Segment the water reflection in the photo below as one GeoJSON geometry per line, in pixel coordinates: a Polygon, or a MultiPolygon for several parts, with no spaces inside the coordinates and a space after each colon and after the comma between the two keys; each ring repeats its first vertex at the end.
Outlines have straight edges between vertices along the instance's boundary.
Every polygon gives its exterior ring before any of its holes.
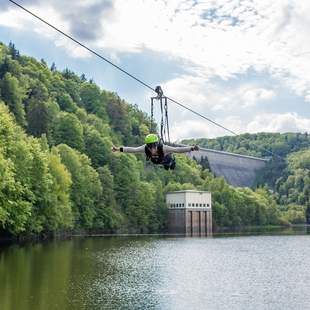
{"type": "MultiPolygon", "coordinates": [[[[273,236],[249,236],[243,237],[231,236],[227,238],[185,238],[142,237],[134,238],[125,237],[99,238],[76,238],[72,240],[50,242],[31,245],[4,247],[0,248],[0,309],[4,310],[79,309],[237,309],[306,309],[310,308],[310,297],[308,293],[308,286],[310,279],[310,240],[306,229],[297,232],[305,235],[273,236]]],[[[284,234],[293,234],[290,229],[284,234]]]]}
{"type": "Polygon", "coordinates": [[[293,226],[289,226],[285,227],[273,226],[266,227],[254,226],[234,229],[234,230],[230,229],[226,229],[218,230],[217,232],[213,233],[214,236],[219,237],[239,236],[243,236],[250,235],[248,236],[267,235],[303,235],[310,234],[310,226],[304,225],[297,225],[293,226]]]}

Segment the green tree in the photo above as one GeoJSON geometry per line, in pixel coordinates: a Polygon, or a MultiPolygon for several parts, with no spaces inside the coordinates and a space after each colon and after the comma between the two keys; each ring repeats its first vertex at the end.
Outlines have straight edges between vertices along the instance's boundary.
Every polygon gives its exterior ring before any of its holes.
{"type": "Polygon", "coordinates": [[[73,227],[73,216],[71,206],[70,196],[71,188],[72,184],[71,175],[65,166],[61,163],[61,159],[58,153],[54,148],[49,156],[49,170],[52,177],[52,182],[50,190],[51,194],[49,207],[46,211],[47,221],[47,229],[50,231],[55,231],[61,229],[67,229],[73,227]]]}
{"type": "Polygon", "coordinates": [[[32,205],[25,195],[25,190],[22,184],[15,179],[14,165],[12,161],[4,158],[0,151],[0,229],[5,230],[12,234],[16,235],[22,233],[26,228],[26,224],[29,219],[31,215],[32,205]]]}
{"type": "Polygon", "coordinates": [[[102,97],[101,91],[98,86],[92,83],[85,82],[81,84],[80,95],[83,106],[88,113],[92,113],[97,115],[98,116],[102,119],[107,121],[108,117],[106,109],[106,103],[103,96],[102,97]]]}
{"type": "Polygon", "coordinates": [[[103,93],[102,96],[103,96],[105,101],[108,102],[107,106],[107,110],[110,121],[110,124],[112,128],[117,134],[122,136],[125,144],[126,144],[130,141],[131,126],[129,118],[127,116],[129,113],[129,108],[119,97],[112,94],[107,93],[103,93]]]}
{"type": "Polygon", "coordinates": [[[85,130],[85,139],[84,137],[85,145],[85,151],[86,155],[90,158],[94,167],[99,167],[104,165],[108,163],[110,159],[111,155],[111,148],[112,144],[110,140],[107,138],[102,137],[98,131],[92,127],[91,126],[87,126],[85,130]]]}
{"type": "Polygon", "coordinates": [[[55,126],[54,133],[54,139],[56,144],[64,143],[82,152],[84,149],[83,128],[81,123],[77,117],[73,114],[65,112],[58,113],[55,126]]]}
{"type": "Polygon", "coordinates": [[[54,149],[59,153],[61,160],[65,165],[71,175],[72,181],[71,194],[72,208],[76,224],[80,227],[93,228],[96,215],[96,205],[99,201],[102,190],[98,173],[91,167],[89,158],[75,150],[64,144],[60,144],[54,149]]]}
{"type": "Polygon", "coordinates": [[[62,111],[71,112],[76,112],[77,108],[77,106],[73,100],[72,99],[70,95],[66,93],[61,93],[57,95],[57,102],[59,106],[62,111]]]}
{"type": "Polygon", "coordinates": [[[4,77],[1,82],[0,80],[1,96],[2,100],[7,104],[12,112],[15,116],[16,120],[21,126],[25,126],[26,125],[25,114],[24,108],[22,103],[23,97],[23,90],[19,88],[19,83],[17,79],[9,73],[5,73],[4,77]]]}
{"type": "Polygon", "coordinates": [[[42,134],[46,134],[49,140],[52,140],[52,135],[53,125],[56,119],[59,109],[58,105],[49,97],[48,90],[43,83],[39,82],[31,82],[31,90],[28,97],[26,101],[27,109],[27,119],[28,123],[27,132],[36,137],[40,137],[42,134]]]}
{"type": "Polygon", "coordinates": [[[10,42],[9,45],[9,52],[11,55],[13,60],[14,59],[18,59],[20,58],[20,54],[18,50],[16,48],[14,43],[10,42]]]}
{"type": "Polygon", "coordinates": [[[104,166],[99,168],[98,171],[102,189],[102,193],[100,197],[98,205],[96,209],[97,214],[94,223],[94,227],[102,229],[109,232],[114,232],[122,226],[123,220],[123,215],[120,209],[117,205],[114,189],[114,179],[108,167],[104,166]]]}

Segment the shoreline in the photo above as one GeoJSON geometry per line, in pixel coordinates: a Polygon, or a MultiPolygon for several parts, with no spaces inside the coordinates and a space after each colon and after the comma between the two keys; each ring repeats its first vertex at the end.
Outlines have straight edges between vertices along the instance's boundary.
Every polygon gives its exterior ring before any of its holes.
{"type": "MultiPolygon", "coordinates": [[[[205,236],[195,235],[192,236],[184,234],[158,233],[106,233],[94,232],[77,230],[70,232],[65,232],[41,235],[20,236],[18,237],[10,236],[0,237],[0,245],[11,244],[22,244],[51,241],[54,240],[64,240],[77,237],[87,238],[110,237],[203,237],[205,236]]],[[[310,231],[310,224],[293,224],[291,225],[278,225],[256,226],[232,227],[219,227],[214,230],[210,236],[240,235],[261,234],[266,234],[279,231],[294,230],[298,233],[298,229],[304,229],[306,233],[309,227],[309,233],[310,231]]]]}

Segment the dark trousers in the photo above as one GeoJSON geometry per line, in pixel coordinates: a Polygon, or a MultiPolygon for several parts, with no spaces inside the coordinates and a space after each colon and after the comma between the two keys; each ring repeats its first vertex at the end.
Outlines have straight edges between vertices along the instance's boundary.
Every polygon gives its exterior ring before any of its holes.
{"type": "Polygon", "coordinates": [[[175,158],[170,154],[166,154],[168,155],[165,155],[162,161],[162,164],[166,170],[170,170],[168,169],[174,170],[176,166],[175,158]]]}

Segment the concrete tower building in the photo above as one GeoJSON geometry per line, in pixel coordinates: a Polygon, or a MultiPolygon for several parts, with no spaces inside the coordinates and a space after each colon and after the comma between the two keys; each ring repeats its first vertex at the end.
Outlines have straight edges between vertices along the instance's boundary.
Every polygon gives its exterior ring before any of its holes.
{"type": "Polygon", "coordinates": [[[179,234],[203,236],[212,234],[212,207],[211,192],[188,190],[181,191],[169,192],[166,196],[166,203],[169,211],[168,214],[168,232],[174,234],[179,234]]]}

